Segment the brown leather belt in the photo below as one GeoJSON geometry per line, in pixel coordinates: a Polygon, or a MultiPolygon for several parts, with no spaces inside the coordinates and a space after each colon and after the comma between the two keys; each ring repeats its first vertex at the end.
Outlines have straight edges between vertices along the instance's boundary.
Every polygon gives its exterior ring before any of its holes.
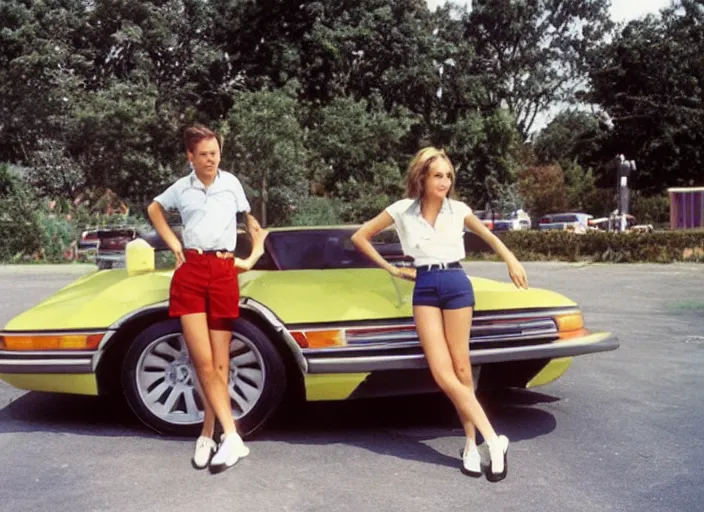
{"type": "Polygon", "coordinates": [[[187,252],[195,253],[199,255],[214,256],[221,259],[234,259],[234,253],[230,251],[224,250],[203,250],[199,248],[189,248],[184,250],[187,252]]]}

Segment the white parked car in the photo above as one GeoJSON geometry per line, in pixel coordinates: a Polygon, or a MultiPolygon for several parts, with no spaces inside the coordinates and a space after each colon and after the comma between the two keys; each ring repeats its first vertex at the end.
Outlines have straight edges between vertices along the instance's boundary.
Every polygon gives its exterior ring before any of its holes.
{"type": "Polygon", "coordinates": [[[582,213],[559,213],[557,214],[551,214],[543,216],[539,222],[539,230],[568,230],[580,234],[586,233],[589,228],[589,221],[593,219],[593,215],[582,213]]]}
{"type": "Polygon", "coordinates": [[[530,216],[526,212],[520,209],[511,213],[508,219],[498,219],[494,221],[493,231],[521,230],[530,229],[532,224],[530,216]]]}

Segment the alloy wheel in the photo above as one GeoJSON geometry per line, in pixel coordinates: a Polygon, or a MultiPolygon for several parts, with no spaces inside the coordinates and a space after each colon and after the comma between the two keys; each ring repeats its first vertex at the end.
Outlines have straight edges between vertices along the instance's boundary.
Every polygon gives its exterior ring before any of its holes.
{"type": "MultiPolygon", "coordinates": [[[[197,377],[188,353],[183,335],[179,333],[173,333],[154,339],[140,354],[134,376],[137,389],[144,406],[153,414],[167,423],[186,425],[200,423],[203,419],[203,401],[197,389],[197,377]]],[[[265,365],[258,349],[247,337],[235,332],[230,345],[229,392],[234,417],[238,419],[246,415],[256,404],[263,392],[266,379],[265,365]]]]}

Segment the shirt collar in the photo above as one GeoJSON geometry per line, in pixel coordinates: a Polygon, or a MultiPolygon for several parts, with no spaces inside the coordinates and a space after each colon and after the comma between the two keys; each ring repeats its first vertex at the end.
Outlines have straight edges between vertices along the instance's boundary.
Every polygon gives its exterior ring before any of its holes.
{"type": "MultiPolygon", "coordinates": [[[[421,204],[420,199],[415,199],[407,211],[412,215],[421,216],[421,204]]],[[[444,214],[453,214],[452,206],[450,201],[447,197],[443,200],[443,204],[439,213],[444,214]]]]}
{"type": "MultiPolygon", "coordinates": [[[[196,188],[205,189],[205,185],[199,180],[194,170],[193,169],[189,175],[189,180],[190,186],[196,188]]],[[[216,184],[220,178],[220,169],[218,169],[215,179],[211,185],[212,186],[216,184]]]]}

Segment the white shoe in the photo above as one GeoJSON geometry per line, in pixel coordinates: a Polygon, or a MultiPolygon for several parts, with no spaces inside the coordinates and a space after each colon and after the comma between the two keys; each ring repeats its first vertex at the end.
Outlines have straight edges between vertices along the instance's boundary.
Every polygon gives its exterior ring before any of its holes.
{"type": "Polygon", "coordinates": [[[191,462],[193,467],[196,469],[205,469],[208,465],[211,459],[211,458],[217,447],[216,443],[211,438],[204,436],[200,436],[197,440],[193,457],[191,462]]]}
{"type": "Polygon", "coordinates": [[[236,432],[229,435],[223,436],[220,446],[210,462],[210,471],[213,473],[218,473],[223,471],[236,464],[239,459],[245,457],[249,454],[249,448],[245,446],[241,438],[236,432]]]}
{"type": "Polygon", "coordinates": [[[471,449],[466,448],[462,454],[463,465],[462,472],[470,476],[475,477],[481,476],[481,458],[476,445],[473,445],[471,449]]]}
{"type": "Polygon", "coordinates": [[[489,451],[491,459],[490,467],[487,473],[487,479],[493,482],[497,482],[505,478],[507,474],[507,454],[509,445],[509,441],[507,437],[503,435],[497,437],[497,441],[489,445],[489,451]]]}

